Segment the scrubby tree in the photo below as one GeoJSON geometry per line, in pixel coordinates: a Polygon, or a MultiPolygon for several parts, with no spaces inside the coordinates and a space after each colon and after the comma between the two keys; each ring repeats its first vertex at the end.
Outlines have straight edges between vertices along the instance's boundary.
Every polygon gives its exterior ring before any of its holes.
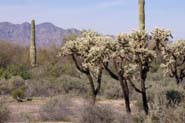
{"type": "Polygon", "coordinates": [[[102,40],[103,39],[101,35],[95,32],[91,31],[84,31],[81,35],[80,37],[79,37],[74,40],[66,42],[66,43],[61,49],[61,54],[66,55],[70,55],[72,58],[78,70],[86,75],[88,79],[90,84],[92,97],[93,101],[93,104],[95,104],[97,94],[99,93],[101,87],[102,75],[103,67],[100,65],[94,65],[90,64],[94,61],[89,62],[89,54],[91,53],[91,49],[95,46],[97,42],[102,40]]]}

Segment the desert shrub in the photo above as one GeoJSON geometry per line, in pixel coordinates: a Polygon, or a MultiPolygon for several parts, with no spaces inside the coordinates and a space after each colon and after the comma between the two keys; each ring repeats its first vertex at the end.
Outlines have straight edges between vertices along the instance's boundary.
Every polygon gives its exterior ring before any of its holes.
{"type": "Polygon", "coordinates": [[[143,109],[143,103],[141,99],[138,99],[136,103],[135,104],[136,108],[137,106],[138,111],[142,111],[143,109]]]}
{"type": "Polygon", "coordinates": [[[144,123],[145,121],[145,116],[142,114],[136,113],[138,114],[133,115],[132,118],[133,119],[133,123],[144,123]]]}
{"type": "Polygon", "coordinates": [[[23,87],[26,88],[25,81],[25,80],[21,78],[23,77],[18,76],[15,76],[11,77],[11,78],[7,80],[3,79],[0,80],[0,93],[3,94],[11,94],[11,92],[15,90],[23,87]]]}
{"type": "Polygon", "coordinates": [[[111,106],[105,105],[97,105],[91,106],[93,105],[87,105],[89,106],[85,106],[81,114],[79,115],[81,115],[79,119],[79,123],[114,123],[115,121],[115,117],[113,112],[111,108],[109,107],[111,106]]]}
{"type": "Polygon", "coordinates": [[[11,90],[7,87],[7,83],[6,80],[2,79],[1,81],[0,79],[0,95],[2,95],[6,94],[11,90]]]}
{"type": "Polygon", "coordinates": [[[151,105],[152,103],[151,107],[153,104],[156,105],[170,107],[172,107],[178,105],[182,102],[184,101],[185,94],[183,88],[179,87],[175,87],[175,85],[172,89],[172,87],[163,87],[159,88],[155,91],[153,90],[149,91],[149,101],[151,105]]]}
{"type": "Polygon", "coordinates": [[[122,114],[117,114],[115,123],[134,123],[133,120],[132,115],[122,114]]]}
{"type": "Polygon", "coordinates": [[[10,89],[12,90],[16,89],[25,85],[25,81],[22,77],[18,76],[13,76],[11,79],[7,80],[7,82],[9,86],[10,89]]]}
{"type": "MultiPolygon", "coordinates": [[[[5,122],[9,119],[9,115],[10,113],[8,109],[2,100],[0,100],[0,123],[4,123],[5,122]]],[[[0,97],[0,99],[1,99],[1,98],[0,97]]]]}
{"type": "Polygon", "coordinates": [[[154,72],[149,73],[148,76],[147,80],[155,82],[156,81],[158,81],[163,82],[164,78],[164,75],[162,70],[161,69],[157,70],[157,71],[153,73],[154,72]]]}
{"type": "Polygon", "coordinates": [[[22,87],[14,90],[13,90],[11,94],[13,98],[17,100],[18,102],[23,101],[21,100],[25,98],[25,89],[26,88],[22,87]]]}
{"type": "Polygon", "coordinates": [[[180,91],[174,90],[168,90],[166,93],[166,97],[168,101],[168,105],[172,105],[171,106],[175,104],[179,104],[182,100],[182,93],[178,92],[180,91]]]}
{"type": "Polygon", "coordinates": [[[12,43],[5,41],[0,41],[0,50],[1,48],[0,57],[0,66],[1,68],[5,68],[9,65],[11,64],[20,65],[24,65],[28,66],[29,56],[29,52],[28,48],[19,45],[11,42],[12,43]]]}
{"type": "Polygon", "coordinates": [[[80,78],[80,74],[75,68],[74,70],[74,65],[75,64],[71,63],[71,61],[65,58],[66,59],[61,59],[63,60],[57,59],[59,60],[55,63],[46,64],[38,66],[38,67],[31,70],[31,72],[32,78],[37,79],[41,77],[46,78],[46,77],[49,78],[47,77],[53,78],[51,77],[56,78],[57,78],[61,76],[62,75],[67,75],[80,78]]]}
{"type": "Polygon", "coordinates": [[[81,72],[80,74],[79,71],[76,70],[78,69],[75,69],[74,63],[69,63],[71,64],[67,63],[64,63],[62,66],[62,72],[68,75],[76,77],[80,77],[81,72]]]}
{"type": "Polygon", "coordinates": [[[60,89],[59,91],[60,87],[56,87],[58,86],[54,84],[54,82],[49,80],[45,78],[41,78],[43,79],[40,79],[36,80],[38,79],[29,80],[29,85],[31,89],[32,90],[28,93],[31,93],[28,95],[35,96],[43,96],[41,97],[53,96],[57,93],[59,93],[60,89]]]}
{"type": "Polygon", "coordinates": [[[78,95],[82,95],[87,93],[88,91],[86,85],[87,87],[88,81],[84,78],[80,78],[82,79],[66,75],[64,75],[62,76],[61,77],[57,79],[57,83],[61,85],[63,93],[67,94],[70,93],[76,94],[78,95]]]}
{"type": "Polygon", "coordinates": [[[0,73],[0,78],[10,79],[12,76],[20,76],[24,79],[27,80],[25,79],[30,79],[31,78],[31,74],[29,72],[27,68],[21,65],[8,65],[7,67],[3,68],[1,68],[0,73]]]}
{"type": "Polygon", "coordinates": [[[35,79],[44,78],[48,76],[48,74],[46,74],[48,69],[47,70],[48,66],[46,65],[41,65],[37,67],[31,69],[30,72],[32,76],[32,79],[35,79]]]}
{"type": "Polygon", "coordinates": [[[145,121],[145,123],[183,123],[185,120],[185,108],[184,104],[182,104],[180,105],[175,107],[171,107],[167,108],[164,106],[157,106],[155,110],[151,110],[151,114],[150,115],[145,121]]]}
{"type": "Polygon", "coordinates": [[[6,82],[8,82],[8,86],[10,90],[11,96],[18,101],[22,101],[20,100],[25,98],[25,90],[27,89],[26,86],[24,78],[23,80],[22,77],[18,76],[15,76],[13,77],[6,82]]]}
{"type": "Polygon", "coordinates": [[[111,99],[116,99],[123,98],[123,94],[121,89],[119,85],[116,83],[116,84],[111,85],[113,86],[107,86],[104,91],[104,94],[106,98],[111,99]]]}
{"type": "Polygon", "coordinates": [[[61,76],[57,78],[53,77],[44,77],[40,79],[35,79],[29,80],[29,84],[31,89],[31,95],[34,96],[54,96],[60,94],[69,94],[82,95],[86,95],[88,91],[87,87],[87,81],[85,79],[81,79],[67,75],[61,75],[61,76]]]}
{"type": "Polygon", "coordinates": [[[38,48],[37,52],[39,57],[38,57],[37,61],[39,65],[46,65],[47,64],[48,65],[52,63],[56,63],[54,62],[58,61],[58,57],[57,57],[59,49],[59,47],[55,44],[51,44],[51,45],[44,47],[38,48]]]}
{"type": "Polygon", "coordinates": [[[47,72],[48,75],[53,77],[57,77],[56,78],[60,76],[61,76],[62,72],[62,67],[61,66],[53,65],[48,65],[47,72]]]}
{"type": "Polygon", "coordinates": [[[47,121],[70,121],[70,120],[69,116],[72,115],[72,110],[71,112],[70,108],[72,104],[71,105],[71,100],[69,98],[60,96],[58,97],[53,98],[46,103],[46,104],[41,107],[40,112],[40,113],[42,120],[47,121]]]}
{"type": "Polygon", "coordinates": [[[100,92],[100,95],[103,96],[108,99],[116,99],[123,98],[123,95],[122,90],[120,86],[119,82],[113,79],[108,75],[105,73],[104,72],[102,79],[102,84],[100,92]]]}

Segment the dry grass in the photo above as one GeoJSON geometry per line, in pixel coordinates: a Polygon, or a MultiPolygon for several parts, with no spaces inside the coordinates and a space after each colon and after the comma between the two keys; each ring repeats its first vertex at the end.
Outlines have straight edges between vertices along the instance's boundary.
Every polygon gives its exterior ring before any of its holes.
{"type": "MultiPolygon", "coordinates": [[[[39,116],[40,107],[41,107],[51,98],[33,98],[33,101],[19,103],[15,101],[15,100],[10,97],[6,97],[6,101],[9,109],[11,111],[10,122],[14,121],[14,123],[17,122],[33,121],[33,123],[43,123],[38,121],[41,121],[40,114],[39,116]]],[[[77,118],[79,117],[77,116],[81,110],[81,107],[83,107],[89,102],[85,99],[80,97],[72,97],[72,103],[73,103],[72,107],[69,108],[73,111],[74,115],[71,116],[72,121],[76,121],[76,117],[77,118]]],[[[96,103],[98,103],[98,105],[111,105],[116,112],[123,112],[124,107],[124,103],[123,100],[108,100],[102,99],[104,100],[100,100],[96,103]]],[[[64,122],[43,122],[46,123],[66,123],[64,122]]],[[[133,107],[133,104],[132,105],[133,107]]]]}

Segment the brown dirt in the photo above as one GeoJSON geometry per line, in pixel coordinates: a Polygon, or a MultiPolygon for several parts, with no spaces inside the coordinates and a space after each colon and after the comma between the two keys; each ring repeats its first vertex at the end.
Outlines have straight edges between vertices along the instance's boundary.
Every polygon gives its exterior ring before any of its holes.
{"type": "MultiPolygon", "coordinates": [[[[32,101],[19,103],[12,99],[13,98],[7,97],[6,98],[6,104],[7,104],[10,111],[11,111],[11,115],[10,122],[15,121],[12,123],[30,121],[40,121],[39,110],[40,112],[40,107],[44,104],[50,99],[48,98],[34,98],[32,101]]],[[[108,105],[112,106],[115,111],[118,112],[123,112],[124,108],[124,105],[123,100],[106,100],[102,99],[104,100],[99,100],[97,103],[100,105],[108,105]]],[[[88,102],[84,99],[79,97],[73,97],[73,106],[71,107],[74,112],[79,112],[80,111],[80,107],[84,107],[82,106],[88,102]]],[[[32,122],[35,123],[66,123],[64,122],[32,122]]],[[[70,119],[75,119],[75,116],[72,116],[74,117],[70,119]]],[[[133,107],[133,104],[131,104],[131,107],[133,107]]],[[[2,99],[1,97],[0,99],[2,99]]],[[[78,113],[74,113],[76,114],[78,113]]]]}

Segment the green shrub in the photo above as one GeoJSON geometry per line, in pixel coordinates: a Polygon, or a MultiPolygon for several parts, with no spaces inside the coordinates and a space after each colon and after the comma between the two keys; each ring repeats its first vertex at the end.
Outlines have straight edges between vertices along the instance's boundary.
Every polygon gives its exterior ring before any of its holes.
{"type": "Polygon", "coordinates": [[[174,90],[168,90],[166,93],[166,97],[168,101],[168,105],[173,106],[171,105],[176,105],[177,104],[178,105],[182,100],[182,93],[178,92],[180,91],[174,90]]]}
{"type": "Polygon", "coordinates": [[[60,97],[51,98],[53,99],[49,100],[46,104],[41,107],[40,112],[40,113],[42,120],[47,121],[70,121],[69,115],[70,117],[72,114],[72,110],[71,112],[70,108],[72,104],[71,105],[71,100],[68,98],[67,97],[59,96],[60,97]]]}
{"type": "Polygon", "coordinates": [[[12,94],[11,94],[13,98],[17,100],[18,102],[23,101],[21,100],[25,98],[25,94],[24,91],[25,93],[25,88],[23,87],[12,91],[12,94]]]}
{"type": "Polygon", "coordinates": [[[10,79],[12,76],[20,76],[24,79],[27,80],[25,79],[30,79],[31,78],[31,74],[29,72],[26,67],[19,65],[9,65],[5,68],[1,68],[0,71],[0,78],[10,79]]]}

